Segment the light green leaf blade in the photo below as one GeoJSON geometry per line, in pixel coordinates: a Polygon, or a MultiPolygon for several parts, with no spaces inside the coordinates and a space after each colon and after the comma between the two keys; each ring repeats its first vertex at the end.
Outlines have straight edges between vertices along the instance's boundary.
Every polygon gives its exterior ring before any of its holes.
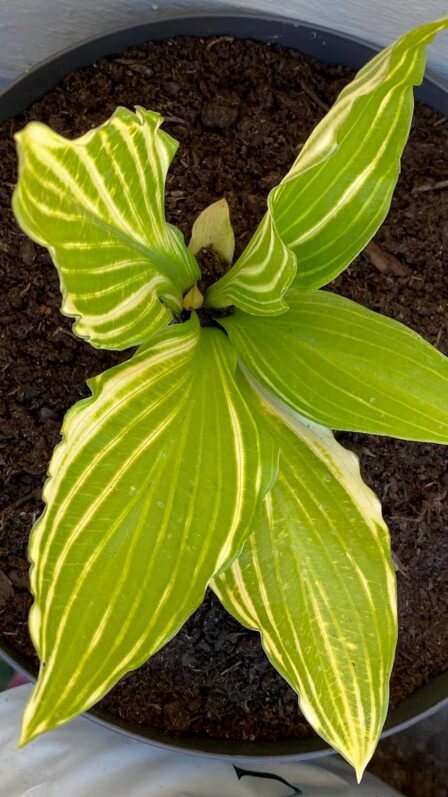
{"type": "Polygon", "coordinates": [[[437,33],[448,26],[448,16],[410,31],[384,50],[359,71],[356,77],[341,93],[333,106],[311,135],[285,178],[269,195],[269,208],[283,242],[294,251],[298,260],[296,283],[305,292],[327,284],[350,264],[370,240],[387,215],[400,170],[400,158],[408,137],[413,110],[413,86],[421,83],[425,67],[425,49],[437,33]]]}
{"type": "Polygon", "coordinates": [[[323,291],[304,294],[294,287],[288,294],[290,309],[286,315],[270,319],[269,325],[257,318],[236,311],[233,315],[220,320],[246,366],[264,386],[306,417],[333,429],[362,432],[420,441],[448,444],[448,359],[418,335],[405,326],[335,294],[323,291]]]}
{"type": "Polygon", "coordinates": [[[284,313],[288,306],[283,298],[296,274],[297,266],[295,255],[285,245],[269,212],[261,222],[255,234],[238,260],[226,274],[208,289],[205,302],[206,306],[219,308],[233,305],[251,314],[270,316],[284,313]]]}
{"type": "Polygon", "coordinates": [[[25,713],[21,744],[65,722],[96,703],[124,673],[139,666],[171,638],[200,603],[211,576],[237,554],[252,522],[253,515],[275,474],[276,464],[272,442],[259,432],[237,383],[235,353],[223,332],[215,328],[200,329],[195,314],[187,324],[171,326],[129,360],[91,381],[92,397],[76,405],[67,415],[62,430],[63,440],[54,453],[44,493],[46,509],[31,535],[30,558],[33,564],[31,584],[35,600],[30,616],[30,631],[41,662],[39,679],[25,713]]]}
{"type": "Polygon", "coordinates": [[[393,662],[397,633],[395,577],[390,555],[389,535],[383,520],[379,501],[361,479],[357,457],[338,444],[330,431],[307,421],[278,402],[273,402],[276,418],[265,405],[262,418],[280,445],[279,478],[265,498],[263,512],[259,515],[238,559],[212,582],[213,588],[227,610],[246,626],[260,631],[265,652],[273,665],[298,694],[301,710],[315,730],[353,765],[359,780],[376,746],[387,712],[389,678],[393,662]]]}
{"type": "Polygon", "coordinates": [[[231,223],[229,206],[225,198],[213,203],[203,210],[196,219],[193,225],[191,238],[189,244],[190,251],[195,255],[203,248],[211,248],[220,256],[225,263],[231,264],[233,260],[235,244],[233,228],[231,223]]]}
{"type": "Polygon", "coordinates": [[[170,310],[180,313],[183,294],[199,277],[198,265],[184,243],[181,232],[166,222],[164,207],[166,174],[179,144],[160,128],[163,117],[138,107],[135,113],[119,107],[108,121],[75,140],[69,141],[39,122],[31,122],[16,136],[19,160],[19,180],[13,196],[13,209],[20,226],[34,240],[47,247],[58,270],[63,298],[62,313],[77,319],[74,328],[75,333],[98,348],[121,349],[144,342],[169,323],[172,317],[170,310]]]}

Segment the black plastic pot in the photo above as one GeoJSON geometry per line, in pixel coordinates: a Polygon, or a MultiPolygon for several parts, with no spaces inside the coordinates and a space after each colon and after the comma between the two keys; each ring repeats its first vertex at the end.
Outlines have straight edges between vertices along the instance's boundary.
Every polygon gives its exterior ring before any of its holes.
{"type": "MultiPolygon", "coordinates": [[[[278,18],[263,18],[242,14],[237,16],[175,17],[160,19],[91,39],[57,54],[39,65],[12,84],[0,94],[0,121],[19,114],[45,94],[72,70],[90,65],[103,56],[115,54],[128,47],[152,40],[160,40],[179,35],[211,36],[228,35],[241,39],[250,38],[269,43],[276,43],[295,49],[329,64],[341,64],[358,69],[378,51],[378,47],[355,38],[315,26],[278,18]]],[[[230,757],[234,760],[292,758],[297,761],[330,754],[332,750],[319,738],[281,740],[277,742],[245,742],[218,740],[202,737],[175,737],[147,728],[136,727],[95,710],[88,713],[91,718],[110,728],[138,740],[183,752],[218,757],[230,757]]],[[[389,713],[383,736],[388,736],[405,728],[424,718],[448,701],[448,671],[436,677],[389,713]]],[[[448,116],[448,91],[434,80],[426,79],[416,92],[417,98],[448,116]]],[[[32,680],[36,675],[30,671],[25,659],[4,643],[0,648],[0,653],[10,664],[32,680]]]]}

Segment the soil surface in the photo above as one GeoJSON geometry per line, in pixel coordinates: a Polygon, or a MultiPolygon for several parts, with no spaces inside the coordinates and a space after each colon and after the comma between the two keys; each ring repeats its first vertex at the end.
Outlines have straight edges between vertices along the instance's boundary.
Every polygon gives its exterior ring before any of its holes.
{"type": "MultiPolygon", "coordinates": [[[[12,135],[30,119],[41,119],[63,134],[75,136],[104,121],[118,105],[141,105],[165,114],[165,128],[182,143],[167,181],[167,216],[188,235],[197,213],[224,195],[230,204],[238,251],[245,245],[265,210],[266,194],[282,177],[312,129],[352,74],[346,68],[330,68],[282,48],[225,39],[198,40],[185,38],[136,48],[72,74],[21,118],[0,126],[0,356],[1,390],[0,413],[1,518],[0,545],[0,637],[35,662],[27,630],[29,603],[26,550],[29,531],[42,506],[40,497],[46,471],[65,411],[76,401],[89,394],[84,381],[130,355],[97,351],[73,336],[70,321],[59,315],[60,297],[57,275],[46,252],[26,239],[16,228],[9,205],[16,176],[16,161],[12,135]]],[[[242,629],[210,595],[173,641],[141,669],[123,679],[101,703],[102,708],[129,721],[178,733],[192,732],[237,739],[293,737],[313,733],[298,711],[295,694],[267,663],[256,634],[242,629]]],[[[415,444],[345,433],[338,438],[360,455],[364,478],[380,496],[391,532],[399,587],[400,640],[392,682],[393,706],[448,666],[448,542],[447,527],[448,491],[447,452],[442,446],[415,444]]],[[[418,105],[392,210],[376,239],[377,249],[359,257],[331,289],[409,325],[448,354],[447,256],[448,242],[448,191],[432,188],[448,174],[448,122],[430,109],[418,105]]]]}

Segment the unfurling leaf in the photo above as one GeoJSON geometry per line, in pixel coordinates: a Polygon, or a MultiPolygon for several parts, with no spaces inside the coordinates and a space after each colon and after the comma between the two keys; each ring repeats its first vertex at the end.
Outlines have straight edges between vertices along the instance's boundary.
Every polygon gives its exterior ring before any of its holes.
{"type": "Polygon", "coordinates": [[[267,325],[264,320],[239,312],[220,320],[244,363],[262,384],[281,398],[295,410],[317,422],[334,429],[369,433],[430,442],[448,443],[448,359],[418,335],[405,326],[335,294],[323,291],[305,294],[294,288],[288,293],[289,311],[285,316],[270,319],[267,325]]]}
{"type": "Polygon", "coordinates": [[[219,308],[233,305],[246,312],[262,316],[271,316],[283,313],[289,308],[283,298],[296,274],[297,265],[295,255],[285,245],[278,232],[271,216],[267,214],[262,221],[251,241],[233,267],[219,280],[208,289],[206,300],[206,306],[219,308]]]}
{"type": "Polygon", "coordinates": [[[283,242],[296,254],[298,261],[296,284],[305,291],[318,288],[328,283],[349,265],[374,235],[387,214],[400,170],[400,159],[408,137],[413,110],[413,86],[421,83],[425,67],[425,49],[437,33],[448,26],[448,17],[422,26],[407,33],[381,52],[358,72],[354,80],[344,88],[334,105],[310,136],[290,170],[279,185],[270,192],[269,211],[274,219],[283,242]]]}
{"type": "Polygon", "coordinates": [[[162,116],[138,107],[136,114],[119,107],[107,122],[77,139],[69,141],[39,122],[31,122],[16,136],[19,156],[19,178],[13,199],[13,209],[22,229],[37,242],[48,247],[58,271],[63,295],[62,313],[77,319],[73,330],[98,348],[123,349],[144,342],[170,322],[173,312],[181,311],[183,293],[200,277],[196,260],[184,244],[180,231],[165,222],[165,177],[178,146],[177,142],[161,129],[162,116]]]}
{"type": "Polygon", "coordinates": [[[192,235],[189,244],[190,251],[195,255],[203,248],[211,248],[219,255],[224,262],[230,265],[233,260],[235,244],[234,234],[230,218],[230,213],[228,203],[224,198],[210,205],[199,214],[192,227],[192,235]]]}
{"type": "Polygon", "coordinates": [[[257,518],[237,560],[213,580],[213,588],[227,610],[244,625],[261,633],[264,650],[273,665],[298,694],[301,710],[314,729],[354,766],[359,780],[376,746],[387,712],[389,679],[393,661],[397,632],[395,580],[390,554],[389,534],[383,520],[379,501],[361,479],[357,458],[338,444],[330,431],[302,418],[277,401],[262,405],[253,394],[260,424],[269,429],[280,446],[279,476],[273,488],[265,497],[263,511],[257,518]]]}
{"type": "Polygon", "coordinates": [[[55,450],[44,494],[46,508],[32,535],[30,554],[32,562],[32,589],[35,599],[30,618],[31,635],[42,663],[39,678],[24,716],[22,743],[69,720],[98,701],[124,673],[139,666],[175,634],[201,601],[210,578],[237,554],[251,525],[254,513],[271,481],[276,465],[271,440],[262,438],[235,378],[236,356],[223,332],[214,328],[201,330],[194,315],[189,322],[169,328],[127,361],[91,381],[92,397],[77,404],[67,415],[62,429],[63,441],[55,450]]]}

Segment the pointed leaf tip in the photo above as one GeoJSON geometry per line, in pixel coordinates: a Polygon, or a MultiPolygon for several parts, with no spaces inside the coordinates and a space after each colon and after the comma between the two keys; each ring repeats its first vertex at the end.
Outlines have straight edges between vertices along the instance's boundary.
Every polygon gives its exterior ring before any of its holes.
{"type": "Polygon", "coordinates": [[[333,429],[391,436],[405,439],[448,444],[448,358],[407,327],[340,296],[326,291],[303,293],[295,286],[288,293],[289,312],[285,315],[270,319],[269,324],[258,318],[236,311],[233,315],[220,319],[241,359],[257,380],[297,411],[314,421],[333,429]]]}
{"type": "Polygon", "coordinates": [[[17,745],[18,749],[22,749],[51,727],[55,727],[57,723],[49,724],[47,728],[43,722],[38,719],[37,715],[39,710],[35,703],[34,691],[26,704],[22,720],[19,740],[17,745]]]}
{"type": "Polygon", "coordinates": [[[448,26],[447,17],[422,25],[406,33],[369,61],[343,90],[332,107],[313,131],[286,176],[269,194],[270,208],[283,242],[296,254],[299,265],[295,283],[304,291],[310,291],[327,284],[346,268],[363,249],[378,229],[387,215],[400,171],[400,159],[408,138],[414,104],[413,87],[421,83],[425,67],[425,49],[437,33],[448,26]]]}
{"type": "Polygon", "coordinates": [[[82,401],[64,420],[61,443],[54,452],[45,489],[46,508],[33,531],[30,544],[31,584],[36,603],[32,616],[32,637],[44,663],[26,713],[21,743],[66,722],[95,704],[126,672],[136,668],[162,647],[177,631],[202,600],[211,577],[237,555],[271,478],[269,469],[274,465],[272,442],[256,424],[240,387],[235,351],[221,329],[201,328],[194,312],[187,323],[172,325],[147,345],[140,347],[133,357],[96,378],[91,397],[82,401]]]}
{"type": "Polygon", "coordinates": [[[211,586],[227,610],[244,625],[261,633],[264,650],[273,665],[298,694],[301,711],[317,733],[334,747],[354,767],[359,782],[376,745],[382,729],[388,706],[388,684],[394,656],[397,632],[395,575],[390,555],[390,542],[378,499],[362,481],[357,459],[337,443],[331,432],[299,416],[260,388],[258,403],[254,394],[252,408],[259,425],[270,430],[280,447],[280,467],[277,481],[264,500],[263,512],[259,513],[237,559],[214,579],[211,586]]]}

